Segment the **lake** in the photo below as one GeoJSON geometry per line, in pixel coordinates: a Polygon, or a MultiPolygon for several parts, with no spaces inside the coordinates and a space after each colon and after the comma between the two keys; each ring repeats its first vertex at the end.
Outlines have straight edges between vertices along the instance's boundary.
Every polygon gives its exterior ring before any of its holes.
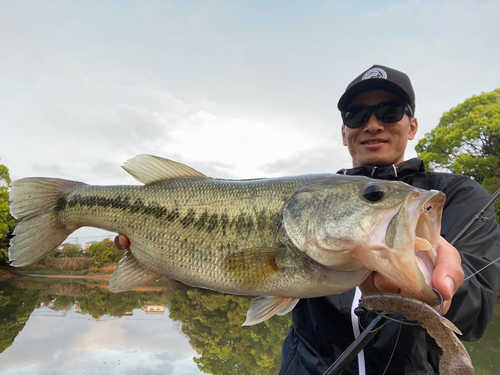
{"type": "MultiPolygon", "coordinates": [[[[132,291],[117,294],[107,291],[107,282],[78,279],[72,280],[33,278],[23,278],[0,284],[0,375],[27,374],[125,374],[136,373],[184,375],[193,374],[277,374],[279,370],[281,345],[291,324],[289,316],[273,318],[261,324],[250,327],[241,327],[252,298],[248,297],[228,295],[161,282],[132,291]]],[[[480,375],[497,374],[500,368],[500,306],[498,303],[495,318],[485,335],[479,342],[465,344],[480,375]]]]}

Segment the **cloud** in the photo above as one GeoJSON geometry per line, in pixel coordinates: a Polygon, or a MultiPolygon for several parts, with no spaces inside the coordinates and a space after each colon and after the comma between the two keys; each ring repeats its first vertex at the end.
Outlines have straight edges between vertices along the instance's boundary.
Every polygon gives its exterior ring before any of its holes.
{"type": "Polygon", "coordinates": [[[192,359],[197,354],[190,346],[187,338],[178,330],[175,322],[170,321],[167,315],[155,315],[153,319],[140,310],[135,310],[132,318],[111,319],[104,317],[97,321],[70,311],[65,317],[49,316],[54,313],[43,307],[38,309],[32,314],[25,327],[17,337],[15,343],[3,353],[0,368],[1,373],[10,375],[20,373],[44,374],[49,373],[80,374],[84,371],[89,374],[124,374],[141,372],[154,374],[167,373],[182,375],[200,373],[192,359]]]}
{"type": "MultiPolygon", "coordinates": [[[[404,2],[384,1],[373,7],[364,3],[329,1],[318,4],[295,4],[284,10],[278,5],[268,5],[265,12],[251,1],[224,6],[214,3],[192,4],[185,2],[128,3],[118,10],[110,5],[78,2],[45,4],[12,2],[0,13],[0,120],[1,132],[0,159],[10,170],[12,179],[40,175],[72,179],[94,184],[136,184],[120,167],[123,162],[140,153],[156,154],[187,164],[210,176],[235,179],[335,171],[351,164],[346,149],[340,145],[339,118],[335,104],[349,82],[363,70],[376,63],[403,70],[410,75],[417,95],[417,115],[421,137],[436,126],[443,113],[472,95],[498,87],[500,80],[500,49],[496,48],[500,25],[495,19],[500,11],[499,1],[450,1],[409,0],[404,2]]],[[[407,156],[415,156],[414,150],[408,150],[407,156]]]]}
{"type": "Polygon", "coordinates": [[[309,150],[293,155],[289,158],[285,159],[280,159],[274,162],[263,165],[261,169],[271,175],[281,174],[288,176],[319,173],[334,173],[340,169],[351,167],[351,159],[347,152],[339,155],[338,151],[335,149],[339,147],[334,141],[332,144],[309,150]]]}

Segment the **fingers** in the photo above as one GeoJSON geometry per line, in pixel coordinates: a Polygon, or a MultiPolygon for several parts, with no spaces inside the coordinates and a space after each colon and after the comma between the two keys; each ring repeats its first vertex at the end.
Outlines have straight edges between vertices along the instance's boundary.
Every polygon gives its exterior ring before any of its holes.
{"type": "Polygon", "coordinates": [[[444,238],[440,238],[439,244],[437,250],[437,254],[435,266],[432,277],[432,283],[434,288],[439,291],[445,301],[442,313],[444,315],[448,311],[453,296],[463,283],[464,281],[464,273],[462,268],[460,255],[456,248],[447,242],[444,238]]]}
{"type": "Polygon", "coordinates": [[[400,293],[400,289],[383,276],[375,272],[372,272],[363,283],[358,286],[363,294],[363,295],[370,294],[390,293],[394,293],[398,294],[400,293]]]}
{"type": "MultiPolygon", "coordinates": [[[[441,237],[438,246],[436,250],[437,254],[435,265],[432,276],[432,282],[433,286],[442,296],[444,301],[441,314],[445,315],[449,309],[453,296],[464,282],[464,274],[461,263],[461,258],[459,253],[454,246],[448,243],[445,239],[441,237]]],[[[388,280],[374,271],[359,287],[363,294],[392,293],[407,295],[388,280]]],[[[434,306],[435,310],[439,310],[442,306],[434,306]]]]}
{"type": "Polygon", "coordinates": [[[125,250],[129,248],[130,246],[130,240],[126,236],[122,234],[118,234],[114,239],[115,247],[120,250],[125,250]]]}

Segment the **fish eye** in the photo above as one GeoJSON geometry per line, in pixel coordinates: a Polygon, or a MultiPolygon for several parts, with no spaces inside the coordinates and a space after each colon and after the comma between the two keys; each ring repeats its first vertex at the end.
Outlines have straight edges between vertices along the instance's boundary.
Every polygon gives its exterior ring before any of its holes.
{"type": "Polygon", "coordinates": [[[373,202],[377,202],[383,199],[385,195],[386,189],[379,185],[373,184],[366,186],[366,187],[363,192],[363,195],[368,201],[373,202]]]}

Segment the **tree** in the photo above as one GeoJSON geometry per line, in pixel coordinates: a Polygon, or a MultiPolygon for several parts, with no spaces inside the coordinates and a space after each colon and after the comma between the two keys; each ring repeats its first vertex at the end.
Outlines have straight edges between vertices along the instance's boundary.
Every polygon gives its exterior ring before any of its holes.
{"type": "Polygon", "coordinates": [[[419,156],[425,163],[429,170],[439,169],[468,176],[480,183],[491,193],[495,192],[500,186],[500,88],[491,92],[473,96],[449,111],[443,114],[437,127],[427,134],[420,140],[415,148],[419,156]]]}
{"type": "Polygon", "coordinates": [[[206,373],[217,375],[250,374],[267,375],[276,374],[279,370],[281,359],[281,347],[291,324],[290,316],[276,316],[257,325],[249,327],[241,327],[253,297],[223,294],[206,290],[186,287],[179,287],[172,296],[169,311],[169,317],[173,320],[182,322],[182,332],[190,339],[190,343],[200,356],[194,359],[200,370],[206,373]]]}
{"type": "Polygon", "coordinates": [[[8,187],[11,181],[8,168],[4,165],[0,163],[0,265],[8,265],[8,249],[10,237],[18,221],[12,217],[9,211],[9,196],[8,187]]]}
{"type": "Polygon", "coordinates": [[[66,257],[78,257],[82,255],[82,248],[80,245],[76,244],[72,244],[65,248],[63,252],[66,257]]]}
{"type": "Polygon", "coordinates": [[[116,262],[120,260],[123,255],[123,252],[119,250],[114,246],[114,242],[107,238],[102,241],[91,245],[89,249],[89,253],[92,258],[92,262],[99,267],[103,266],[106,262],[116,262]]]}
{"type": "Polygon", "coordinates": [[[13,286],[8,284],[0,290],[0,315],[3,319],[0,319],[0,353],[11,346],[17,336],[24,328],[31,314],[38,305],[40,292],[36,290],[24,290],[16,288],[13,286]]]}

